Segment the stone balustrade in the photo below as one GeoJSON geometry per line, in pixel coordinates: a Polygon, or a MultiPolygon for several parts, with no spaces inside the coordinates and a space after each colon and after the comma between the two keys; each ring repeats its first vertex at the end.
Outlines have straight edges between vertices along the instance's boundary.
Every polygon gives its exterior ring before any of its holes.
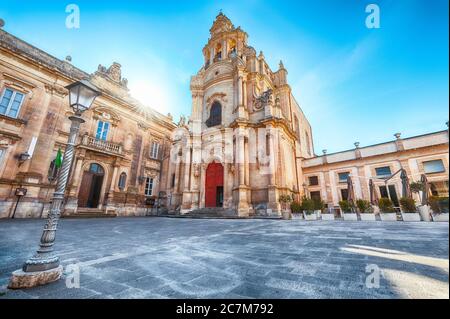
{"type": "Polygon", "coordinates": [[[107,141],[97,139],[94,137],[88,135],[84,135],[82,138],[82,142],[81,143],[82,145],[87,147],[92,148],[110,153],[118,154],[122,154],[122,146],[123,145],[114,143],[107,141]]]}

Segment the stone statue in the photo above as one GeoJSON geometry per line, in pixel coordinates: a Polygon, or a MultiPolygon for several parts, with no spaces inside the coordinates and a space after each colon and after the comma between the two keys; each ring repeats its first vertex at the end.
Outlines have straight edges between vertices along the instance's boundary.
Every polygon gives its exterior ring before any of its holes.
{"type": "Polygon", "coordinates": [[[178,125],[178,127],[181,127],[186,125],[186,119],[184,115],[181,115],[180,118],[178,125]]]}

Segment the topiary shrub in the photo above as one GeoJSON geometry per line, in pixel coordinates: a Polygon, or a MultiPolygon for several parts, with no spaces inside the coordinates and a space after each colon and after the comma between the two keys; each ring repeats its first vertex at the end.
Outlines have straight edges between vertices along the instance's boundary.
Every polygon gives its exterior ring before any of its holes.
{"type": "Polygon", "coordinates": [[[302,209],[302,205],[299,202],[295,201],[291,203],[291,209],[292,213],[301,213],[302,209]]]}
{"type": "Polygon", "coordinates": [[[395,212],[395,210],[392,201],[388,198],[384,198],[384,197],[379,200],[379,207],[381,212],[384,213],[391,213],[395,212]]]}
{"type": "Polygon", "coordinates": [[[416,213],[416,207],[414,199],[406,197],[402,197],[401,199],[400,197],[400,204],[401,208],[404,213],[416,213]]]}
{"type": "Polygon", "coordinates": [[[449,198],[445,197],[431,196],[429,199],[429,204],[434,214],[448,213],[449,211],[449,198]]]}
{"type": "Polygon", "coordinates": [[[305,214],[309,215],[314,213],[314,202],[312,199],[304,198],[302,199],[302,203],[301,205],[302,209],[305,214]]]}
{"type": "Polygon", "coordinates": [[[343,201],[339,201],[339,205],[341,209],[344,213],[353,213],[354,209],[353,205],[348,201],[346,200],[341,200],[343,201]]]}
{"type": "Polygon", "coordinates": [[[369,201],[361,199],[360,199],[356,201],[356,205],[360,213],[372,213],[372,207],[369,201]]]}
{"type": "Polygon", "coordinates": [[[320,199],[313,199],[314,206],[314,210],[320,210],[322,212],[325,208],[325,202],[320,199]]]}

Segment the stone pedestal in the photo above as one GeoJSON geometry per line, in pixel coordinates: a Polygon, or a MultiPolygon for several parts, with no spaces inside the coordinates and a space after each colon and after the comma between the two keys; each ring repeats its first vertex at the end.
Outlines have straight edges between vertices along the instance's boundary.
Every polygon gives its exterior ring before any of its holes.
{"type": "Polygon", "coordinates": [[[236,209],[238,216],[243,217],[248,217],[249,215],[249,208],[247,195],[248,189],[248,187],[242,185],[235,189],[237,193],[238,202],[236,206],[236,209]]]}
{"type": "Polygon", "coordinates": [[[8,287],[10,289],[25,289],[47,284],[58,280],[62,277],[63,267],[61,266],[50,270],[39,272],[25,272],[21,269],[13,272],[8,287]]]}

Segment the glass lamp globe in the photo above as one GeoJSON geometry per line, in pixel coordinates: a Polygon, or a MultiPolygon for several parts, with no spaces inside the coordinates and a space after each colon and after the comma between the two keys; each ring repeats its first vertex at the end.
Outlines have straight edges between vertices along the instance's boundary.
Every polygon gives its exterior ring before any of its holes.
{"type": "Polygon", "coordinates": [[[102,94],[100,92],[93,84],[86,80],[82,80],[71,84],[66,87],[69,91],[69,97],[70,107],[74,110],[75,114],[80,114],[90,108],[96,97],[102,94]]]}

